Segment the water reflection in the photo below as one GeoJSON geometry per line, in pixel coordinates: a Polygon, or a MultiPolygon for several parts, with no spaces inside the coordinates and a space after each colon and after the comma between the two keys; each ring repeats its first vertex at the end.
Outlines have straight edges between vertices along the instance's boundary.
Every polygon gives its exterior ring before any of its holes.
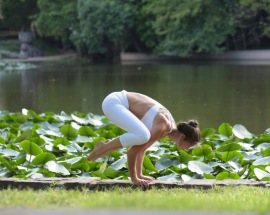
{"type": "Polygon", "coordinates": [[[87,112],[102,114],[100,106],[103,99],[110,92],[124,89],[144,93],[158,100],[170,109],[176,120],[183,120],[195,117],[200,121],[202,128],[209,127],[217,128],[223,121],[232,124],[240,123],[253,133],[262,133],[270,126],[267,119],[270,119],[270,102],[268,98],[270,91],[268,84],[270,76],[270,66],[233,65],[181,64],[154,64],[132,65],[82,65],[50,62],[39,64],[37,69],[25,71],[0,72],[0,109],[15,112],[25,108],[32,109],[38,113],[49,111],[58,112],[63,111],[70,113],[74,111],[87,112]]]}

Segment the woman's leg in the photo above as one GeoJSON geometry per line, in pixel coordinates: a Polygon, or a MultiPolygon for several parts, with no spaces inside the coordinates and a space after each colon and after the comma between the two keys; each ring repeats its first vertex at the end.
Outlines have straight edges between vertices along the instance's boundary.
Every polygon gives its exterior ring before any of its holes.
{"type": "Polygon", "coordinates": [[[129,147],[133,145],[138,145],[146,143],[150,138],[150,131],[146,127],[133,113],[129,111],[127,105],[124,106],[116,95],[113,94],[106,97],[102,105],[103,110],[105,114],[110,120],[113,123],[128,132],[113,140],[108,142],[109,143],[98,142],[95,148],[92,152],[87,159],[89,160],[93,160],[103,156],[117,149],[124,147],[129,147]]]}
{"type": "Polygon", "coordinates": [[[89,155],[87,158],[89,160],[96,160],[96,159],[104,156],[117,149],[122,148],[122,146],[119,140],[119,137],[108,142],[104,143],[100,141],[98,142],[97,143],[94,149],[89,155]]]}
{"type": "Polygon", "coordinates": [[[119,137],[120,142],[123,148],[124,147],[129,147],[134,145],[138,145],[146,143],[150,138],[151,137],[150,132],[144,124],[128,109],[128,107],[112,99],[108,99],[106,98],[103,103],[102,105],[103,111],[105,114],[110,120],[113,123],[119,127],[127,131],[128,132],[124,134],[119,137]]]}

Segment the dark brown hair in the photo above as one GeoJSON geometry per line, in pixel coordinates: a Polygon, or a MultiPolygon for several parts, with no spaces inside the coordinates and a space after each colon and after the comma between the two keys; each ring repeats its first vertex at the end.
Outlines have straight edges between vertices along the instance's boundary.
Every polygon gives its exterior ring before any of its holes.
{"type": "Polygon", "coordinates": [[[187,122],[179,122],[177,125],[177,130],[185,135],[185,136],[184,140],[193,143],[198,143],[200,140],[200,133],[199,124],[197,120],[190,120],[187,122]]]}

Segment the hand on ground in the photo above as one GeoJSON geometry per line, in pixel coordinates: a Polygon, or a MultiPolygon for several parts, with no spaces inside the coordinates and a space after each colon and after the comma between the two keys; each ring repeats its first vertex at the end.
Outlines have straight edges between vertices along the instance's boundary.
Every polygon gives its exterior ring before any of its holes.
{"type": "Polygon", "coordinates": [[[150,182],[155,180],[155,178],[148,176],[141,175],[140,177],[139,175],[139,179],[144,179],[142,180],[150,181],[150,182]]]}

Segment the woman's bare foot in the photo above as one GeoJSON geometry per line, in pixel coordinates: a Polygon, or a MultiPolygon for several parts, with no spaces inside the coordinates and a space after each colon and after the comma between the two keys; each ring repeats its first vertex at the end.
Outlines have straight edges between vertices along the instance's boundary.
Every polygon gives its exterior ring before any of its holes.
{"type": "Polygon", "coordinates": [[[89,155],[87,158],[87,160],[95,160],[101,157],[106,155],[111,152],[117,149],[122,148],[122,146],[120,142],[119,138],[117,138],[110,141],[106,141],[106,143],[101,142],[103,141],[98,141],[94,149],[89,155]]]}
{"type": "Polygon", "coordinates": [[[87,158],[87,160],[95,160],[100,157],[101,157],[100,155],[100,151],[101,153],[103,146],[104,148],[105,143],[101,142],[103,141],[98,141],[95,147],[92,152],[91,152],[87,158]]]}

